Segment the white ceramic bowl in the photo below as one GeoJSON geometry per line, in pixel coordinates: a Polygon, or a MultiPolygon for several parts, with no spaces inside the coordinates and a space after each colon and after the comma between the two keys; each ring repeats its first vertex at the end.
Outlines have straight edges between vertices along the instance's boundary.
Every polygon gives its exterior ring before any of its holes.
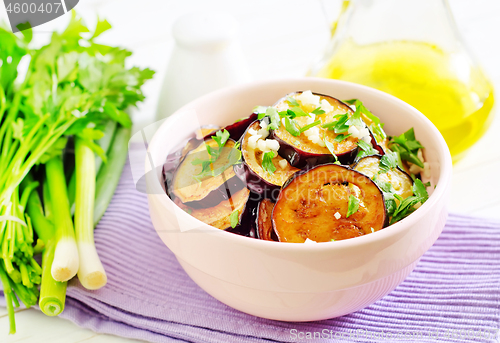
{"type": "Polygon", "coordinates": [[[233,308],[260,317],[289,321],[309,321],[338,317],[366,307],[390,292],[406,278],[422,256],[437,239],[445,224],[452,169],[450,154],[443,138],[431,122],[415,108],[388,94],[360,85],[340,81],[312,78],[299,78],[259,82],[217,91],[198,99],[179,110],[159,128],[149,145],[149,157],[146,163],[148,195],[151,218],[158,234],[191,278],[210,295],[233,308]],[[388,134],[399,134],[414,126],[417,138],[426,147],[425,156],[431,167],[431,182],[437,185],[427,202],[415,212],[400,222],[372,234],[342,241],[313,244],[279,243],[248,238],[216,229],[201,222],[179,209],[164,192],[161,180],[161,167],[167,155],[192,133],[197,126],[195,113],[201,125],[212,124],[223,126],[250,114],[255,105],[271,105],[285,94],[300,90],[309,90],[343,99],[359,98],[376,115],[380,117],[388,134]]]}

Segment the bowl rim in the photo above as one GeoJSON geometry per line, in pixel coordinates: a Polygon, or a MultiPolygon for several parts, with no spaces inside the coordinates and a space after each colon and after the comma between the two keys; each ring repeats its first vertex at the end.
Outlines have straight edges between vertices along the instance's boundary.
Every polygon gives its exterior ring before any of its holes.
{"type": "MultiPolygon", "coordinates": [[[[327,250],[345,250],[372,244],[388,239],[399,234],[415,224],[426,215],[445,197],[451,184],[452,166],[452,160],[446,143],[440,132],[430,120],[417,109],[396,97],[382,91],[366,86],[348,81],[311,77],[297,77],[293,78],[280,78],[263,80],[225,88],[211,92],[190,102],[177,110],[156,130],[148,146],[148,156],[154,148],[155,144],[159,139],[160,133],[169,129],[179,120],[183,112],[196,104],[215,96],[222,96],[227,93],[241,92],[248,88],[301,82],[315,82],[327,84],[335,84],[358,88],[373,94],[387,99],[415,114],[417,119],[421,121],[436,139],[439,144],[435,148],[438,153],[438,159],[441,168],[435,189],[423,205],[407,217],[398,222],[371,234],[349,239],[332,242],[323,242],[307,244],[302,243],[298,244],[262,240],[239,235],[215,228],[198,220],[205,233],[219,235],[219,239],[227,239],[229,244],[243,245],[253,248],[273,249],[277,251],[320,252],[327,250]]],[[[166,208],[170,206],[177,206],[165,193],[158,177],[153,173],[154,177],[147,178],[147,182],[153,178],[155,184],[147,186],[162,190],[153,194],[148,194],[148,197],[154,196],[166,208]]],[[[146,173],[152,170],[149,159],[146,159],[146,173]]],[[[186,217],[190,215],[185,213],[186,217]]]]}

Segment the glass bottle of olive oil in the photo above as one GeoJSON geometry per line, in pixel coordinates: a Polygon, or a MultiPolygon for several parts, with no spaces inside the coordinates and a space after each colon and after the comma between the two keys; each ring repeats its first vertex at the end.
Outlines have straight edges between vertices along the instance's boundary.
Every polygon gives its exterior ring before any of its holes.
{"type": "Polygon", "coordinates": [[[346,80],[373,87],[391,94],[414,106],[429,118],[438,128],[447,142],[454,161],[460,159],[465,151],[481,137],[488,127],[492,118],[491,112],[494,102],[492,86],[478,65],[464,47],[459,37],[446,0],[357,0],[344,2],[345,12],[341,15],[330,45],[329,51],[323,59],[312,71],[315,76],[346,80]]]}

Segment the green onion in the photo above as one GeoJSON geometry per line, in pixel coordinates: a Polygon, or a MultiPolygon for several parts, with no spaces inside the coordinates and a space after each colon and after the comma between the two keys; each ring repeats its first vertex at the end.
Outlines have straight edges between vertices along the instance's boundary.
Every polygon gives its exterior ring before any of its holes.
{"type": "Polygon", "coordinates": [[[78,250],[75,239],[75,235],[71,216],[62,160],[60,155],[49,160],[46,164],[46,174],[51,176],[47,178],[51,203],[54,210],[53,216],[56,229],[56,244],[51,271],[52,277],[57,281],[67,281],[77,274],[79,266],[78,250]]]}
{"type": "Polygon", "coordinates": [[[95,173],[95,158],[94,153],[90,147],[88,147],[82,139],[78,138],[75,141],[75,152],[76,188],[75,211],[75,231],[79,256],[79,262],[78,277],[81,283],[85,288],[93,290],[103,287],[107,281],[107,277],[95,247],[93,234],[94,228],[93,222],[94,216],[95,184],[96,184],[95,173]]]}
{"type": "Polygon", "coordinates": [[[104,214],[108,205],[112,198],[117,185],[121,176],[121,173],[117,171],[122,171],[126,161],[128,152],[128,143],[131,136],[131,129],[120,126],[115,132],[115,135],[111,146],[107,156],[107,162],[102,165],[97,175],[96,184],[94,216],[93,222],[95,227],[104,214]]]}
{"type": "Polygon", "coordinates": [[[42,276],[40,293],[39,306],[43,313],[49,316],[58,316],[64,309],[66,294],[67,282],[60,282],[53,279],[51,272],[51,268],[54,260],[55,244],[55,240],[49,240],[42,256],[42,276]]]}

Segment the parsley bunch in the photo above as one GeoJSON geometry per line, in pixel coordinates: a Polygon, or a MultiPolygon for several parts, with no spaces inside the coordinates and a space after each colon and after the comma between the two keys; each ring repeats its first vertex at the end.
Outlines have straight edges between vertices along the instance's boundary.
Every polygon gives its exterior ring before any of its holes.
{"type": "MultiPolygon", "coordinates": [[[[56,315],[63,311],[66,287],[64,280],[56,280],[53,265],[66,256],[57,253],[58,243],[62,238],[76,241],[70,207],[73,200],[69,194],[76,194],[76,240],[93,246],[93,232],[95,218],[99,219],[112,196],[126,158],[131,121],[125,110],[144,99],[141,89],[144,82],[152,77],[154,72],[148,69],[125,68],[125,59],[132,54],[126,50],[96,43],[95,39],[112,26],[106,21],[99,21],[91,32],[74,12],[69,25],[63,32],[53,32],[50,43],[40,48],[33,48],[31,42],[33,34],[30,29],[23,30],[19,36],[0,28],[0,216],[0,247],[0,278],[3,285],[10,322],[10,331],[15,333],[14,306],[19,306],[17,297],[28,307],[37,303],[39,294],[36,285],[41,283],[40,307],[45,313],[56,315]],[[66,155],[80,166],[78,170],[64,170],[62,154],[67,152],[68,135],[74,138],[77,156],[66,155]],[[36,182],[30,172],[38,164],[46,168],[45,179],[36,182]],[[65,174],[79,174],[78,180],[68,186],[65,174]],[[41,268],[33,258],[33,254],[45,252],[41,268]],[[35,188],[44,183],[42,202],[35,188]],[[101,168],[89,168],[99,165],[96,155],[104,163],[101,168]],[[22,59],[29,64],[21,74],[22,59]],[[33,230],[40,240],[35,244],[33,230]],[[92,185],[86,188],[83,179],[92,185]]],[[[73,263],[70,275],[75,275],[79,263],[73,263]]],[[[81,265],[92,258],[85,258],[81,265]]]]}

